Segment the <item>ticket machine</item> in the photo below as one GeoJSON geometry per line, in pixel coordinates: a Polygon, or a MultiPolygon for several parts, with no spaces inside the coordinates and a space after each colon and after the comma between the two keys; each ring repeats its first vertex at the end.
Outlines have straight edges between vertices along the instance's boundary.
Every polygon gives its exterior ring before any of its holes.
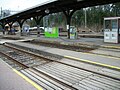
{"type": "Polygon", "coordinates": [[[75,26],[70,26],[70,39],[77,39],[77,30],[75,26]]]}
{"type": "Polygon", "coordinates": [[[120,41],[120,17],[110,17],[108,18],[104,18],[104,42],[115,43],[119,43],[120,41]]]}

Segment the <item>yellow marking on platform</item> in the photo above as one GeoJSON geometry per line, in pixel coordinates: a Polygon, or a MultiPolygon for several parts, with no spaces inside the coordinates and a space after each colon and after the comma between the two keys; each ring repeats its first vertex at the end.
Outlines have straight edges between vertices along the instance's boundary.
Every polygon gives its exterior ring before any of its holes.
{"type": "Polygon", "coordinates": [[[118,49],[116,48],[120,49],[120,47],[118,46],[109,46],[101,45],[102,47],[109,48],[115,48],[118,49]]]}
{"type": "Polygon", "coordinates": [[[120,58],[115,57],[111,56],[104,55],[95,53],[87,53],[83,52],[82,54],[86,54],[99,56],[110,58],[120,60],[120,58]]]}
{"type": "Polygon", "coordinates": [[[120,67],[118,67],[106,64],[101,63],[88,60],[78,58],[70,56],[63,56],[66,58],[72,59],[84,62],[93,64],[106,67],[114,69],[120,70],[120,67]]]}
{"type": "Polygon", "coordinates": [[[24,75],[15,69],[12,70],[15,72],[24,79],[31,84],[38,90],[43,90],[39,85],[34,82],[24,75]]]}

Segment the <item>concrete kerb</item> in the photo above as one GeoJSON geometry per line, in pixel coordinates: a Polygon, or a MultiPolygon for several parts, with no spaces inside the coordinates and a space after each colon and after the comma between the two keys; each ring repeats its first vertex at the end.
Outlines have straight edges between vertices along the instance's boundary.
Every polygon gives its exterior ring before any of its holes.
{"type": "MultiPolygon", "coordinates": [[[[57,44],[61,44],[61,45],[80,46],[80,47],[93,48],[93,49],[97,49],[97,48],[110,48],[110,49],[120,49],[120,47],[119,46],[111,46],[111,45],[98,45],[98,44],[97,45],[96,44],[88,43],[88,42],[73,42],[65,39],[62,39],[60,37],[61,41],[60,40],[57,40],[55,41],[55,40],[45,40],[45,39],[41,39],[40,40],[36,38],[33,38],[33,40],[35,40],[35,41],[41,41],[41,42],[57,43],[57,44]]],[[[11,36],[11,35],[5,35],[5,36],[2,35],[1,38],[10,38],[11,39],[17,40],[20,39],[21,40],[21,39],[25,39],[26,37],[20,37],[20,36],[16,36],[14,35],[14,36],[11,36]]],[[[27,37],[28,38],[28,37],[27,37]]]]}
{"type": "Polygon", "coordinates": [[[9,44],[7,45],[11,45],[21,49],[28,50],[26,51],[34,52],[41,55],[47,55],[49,56],[45,58],[48,58],[52,56],[55,58],[53,59],[59,59],[57,58],[62,59],[64,57],[62,56],[50,53],[40,50],[35,49],[28,47],[26,47],[18,45],[11,43],[6,43],[6,45],[9,44]]]}
{"type": "MultiPolygon", "coordinates": [[[[110,49],[120,49],[120,47],[119,46],[104,45],[104,43],[101,45],[97,43],[89,43],[89,42],[78,42],[74,40],[70,40],[65,38],[65,39],[60,37],[56,39],[56,38],[55,39],[52,39],[52,38],[45,38],[45,37],[37,38],[37,37],[36,38],[33,38],[34,41],[49,42],[49,43],[57,43],[57,44],[61,44],[61,45],[71,45],[72,46],[73,45],[74,46],[88,47],[89,48],[97,49],[97,48],[110,48],[110,49]],[[75,41],[75,42],[74,42],[75,41]]],[[[26,37],[22,37],[22,38],[26,38],[26,37]]],[[[28,37],[27,38],[28,38],[28,37]]]]}
{"type": "Polygon", "coordinates": [[[65,45],[68,46],[66,45],[71,46],[75,46],[80,47],[93,49],[97,49],[99,46],[92,44],[87,44],[81,43],[77,42],[79,43],[72,42],[68,43],[64,41],[58,41],[44,40],[35,39],[32,41],[42,43],[43,42],[44,43],[48,43],[55,44],[53,43],[61,45],[65,45]]]}

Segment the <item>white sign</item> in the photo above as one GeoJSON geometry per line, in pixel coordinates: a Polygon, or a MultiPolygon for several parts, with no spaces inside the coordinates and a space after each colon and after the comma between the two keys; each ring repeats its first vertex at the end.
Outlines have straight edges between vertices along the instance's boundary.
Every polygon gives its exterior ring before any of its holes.
{"type": "Polygon", "coordinates": [[[69,29],[69,25],[67,25],[67,31],[69,29]]]}
{"type": "Polygon", "coordinates": [[[110,32],[104,32],[104,39],[110,39],[110,32]]]}
{"type": "Polygon", "coordinates": [[[117,41],[118,37],[117,32],[111,32],[111,39],[116,39],[117,41]]]}

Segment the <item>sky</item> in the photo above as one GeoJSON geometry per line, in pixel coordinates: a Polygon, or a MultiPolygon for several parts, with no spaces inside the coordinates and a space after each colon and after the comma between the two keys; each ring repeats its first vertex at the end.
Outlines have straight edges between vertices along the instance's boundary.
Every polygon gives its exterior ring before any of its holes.
{"type": "Polygon", "coordinates": [[[0,9],[2,6],[2,10],[3,10],[7,9],[8,11],[8,9],[12,11],[21,11],[28,8],[38,5],[45,2],[49,1],[51,0],[0,0],[0,9]]]}

